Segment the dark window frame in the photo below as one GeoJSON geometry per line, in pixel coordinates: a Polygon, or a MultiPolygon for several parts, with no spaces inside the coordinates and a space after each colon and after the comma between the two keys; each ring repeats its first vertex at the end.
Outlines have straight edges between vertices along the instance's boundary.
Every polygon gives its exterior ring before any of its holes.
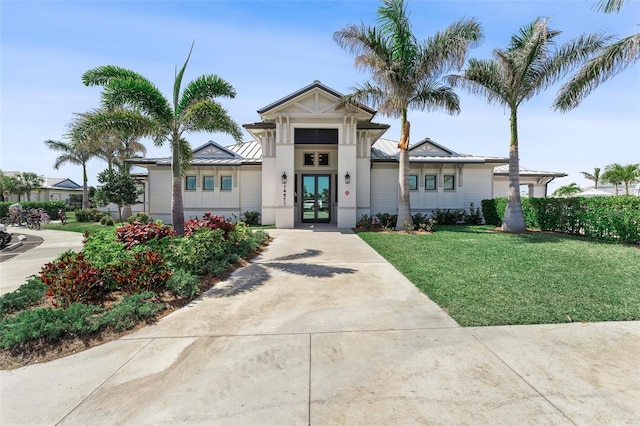
{"type": "Polygon", "coordinates": [[[437,189],[437,175],[433,174],[426,174],[425,177],[424,183],[425,191],[436,191],[437,189]],[[432,177],[433,179],[433,185],[428,185],[427,183],[427,179],[432,177]]]}
{"type": "Polygon", "coordinates": [[[195,175],[186,175],[185,178],[185,190],[188,191],[195,191],[197,188],[197,176],[195,175]]]}
{"type": "Polygon", "coordinates": [[[455,191],[456,187],[455,176],[454,174],[445,174],[443,177],[443,190],[446,191],[455,191]],[[450,180],[451,186],[452,187],[448,187],[447,181],[450,180]]]}
{"type": "Polygon", "coordinates": [[[418,175],[409,175],[409,190],[412,191],[417,191],[418,189],[418,175]]]}
{"type": "Polygon", "coordinates": [[[233,177],[230,175],[223,175],[219,178],[221,179],[220,190],[223,191],[231,191],[233,188],[233,177]],[[226,181],[227,181],[229,186],[228,188],[226,187],[225,182],[226,181]]]}
{"type": "Polygon", "coordinates": [[[203,191],[213,191],[215,188],[215,176],[213,175],[204,175],[203,178],[202,183],[202,187],[203,191]],[[207,182],[211,183],[211,188],[208,188],[207,182]]]}

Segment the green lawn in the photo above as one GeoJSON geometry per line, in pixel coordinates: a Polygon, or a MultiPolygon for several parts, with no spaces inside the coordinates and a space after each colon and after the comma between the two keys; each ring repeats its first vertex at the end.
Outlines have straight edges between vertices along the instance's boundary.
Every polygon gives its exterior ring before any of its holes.
{"type": "Polygon", "coordinates": [[[601,242],[556,234],[530,233],[519,235],[490,232],[491,227],[439,227],[434,234],[416,234],[360,233],[359,236],[389,261],[420,289],[444,309],[462,326],[553,323],[587,321],[640,320],[640,249],[636,246],[601,242]]]}
{"type": "Polygon", "coordinates": [[[42,224],[41,229],[58,230],[76,232],[83,233],[86,231],[90,232],[95,230],[104,229],[104,226],[97,222],[78,222],[75,217],[75,212],[67,212],[66,215],[67,221],[65,225],[62,225],[59,220],[52,221],[48,224],[42,224]]]}

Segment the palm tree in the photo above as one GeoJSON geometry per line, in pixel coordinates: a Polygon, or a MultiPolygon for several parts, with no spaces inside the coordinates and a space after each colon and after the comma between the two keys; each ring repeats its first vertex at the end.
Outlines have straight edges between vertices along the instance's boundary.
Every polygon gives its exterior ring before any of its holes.
{"type": "Polygon", "coordinates": [[[573,183],[557,188],[552,194],[552,196],[557,197],[567,198],[573,196],[573,195],[581,192],[583,190],[576,184],[578,183],[573,183]]]}
{"type": "Polygon", "coordinates": [[[82,130],[83,122],[81,118],[76,117],[68,126],[69,130],[65,137],[68,141],[63,141],[47,140],[43,143],[50,149],[63,153],[56,159],[53,167],[57,170],[62,166],[68,163],[82,166],[83,174],[83,196],[82,203],[83,209],[88,209],[90,206],[89,202],[87,164],[90,159],[96,156],[95,151],[91,144],[91,140],[87,136],[82,130]]]}
{"type": "Polygon", "coordinates": [[[587,172],[580,172],[585,178],[594,182],[595,184],[595,188],[597,191],[598,187],[598,183],[600,182],[601,178],[600,173],[601,169],[596,167],[597,168],[594,168],[593,174],[591,174],[587,172]]]}
{"type": "Polygon", "coordinates": [[[607,181],[615,186],[615,194],[618,195],[618,185],[623,184],[625,185],[625,194],[629,196],[629,184],[636,182],[640,179],[640,163],[626,165],[624,166],[618,163],[614,163],[606,166],[602,178],[603,181],[607,181]]]}
{"type": "Polygon", "coordinates": [[[26,193],[27,197],[27,201],[31,201],[31,191],[35,189],[40,189],[44,182],[44,178],[34,173],[30,172],[23,172],[17,176],[20,181],[21,186],[22,190],[26,193]]]}
{"type": "Polygon", "coordinates": [[[156,145],[162,145],[166,141],[170,142],[172,153],[172,223],[175,230],[179,235],[184,235],[184,214],[182,192],[182,176],[187,169],[193,153],[183,134],[197,131],[222,132],[230,134],[235,140],[240,141],[242,133],[240,127],[229,117],[227,111],[214,99],[218,97],[235,98],[236,92],[232,86],[217,75],[203,75],[190,82],[181,93],[182,80],[193,48],[193,43],[189,54],[182,68],[176,72],[171,102],[147,79],[134,71],[110,65],[97,67],[86,72],[82,77],[84,84],[88,86],[103,86],[102,105],[105,110],[103,128],[126,130],[126,126],[133,124],[140,130],[146,127],[145,133],[152,137],[156,145]],[[121,120],[123,112],[120,108],[128,108],[130,115],[126,120],[121,120]]]}
{"type": "MultiPolygon", "coordinates": [[[[594,90],[601,84],[624,70],[628,67],[640,60],[640,32],[621,39],[605,47],[601,53],[590,60],[561,88],[554,102],[554,109],[565,112],[574,108],[594,90]]],[[[600,0],[597,7],[605,13],[619,12],[626,0],[600,0]]]]}
{"type": "Polygon", "coordinates": [[[443,110],[452,115],[460,112],[459,98],[449,86],[440,81],[443,75],[463,66],[468,50],[478,44],[483,36],[480,25],[475,19],[462,19],[423,41],[417,40],[413,34],[404,0],[383,0],[378,12],[379,27],[349,25],[334,33],[334,39],[338,45],[355,55],[355,67],[372,72],[371,81],[354,88],[352,93],[343,99],[344,103],[369,103],[384,115],[401,119],[399,170],[399,189],[397,229],[402,229],[404,222],[412,223],[409,193],[409,155],[410,123],[407,119],[408,109],[426,110],[443,110]]]}
{"type": "Polygon", "coordinates": [[[582,36],[554,49],[555,39],[561,32],[548,28],[548,19],[539,19],[521,28],[518,34],[511,37],[507,50],[497,49],[493,52],[493,59],[482,60],[471,59],[463,75],[453,75],[448,79],[452,85],[463,87],[475,94],[486,96],[488,103],[496,103],[508,108],[510,112],[509,188],[502,229],[507,232],[521,233],[527,231],[522,210],[519,187],[518,109],[521,104],[555,83],[574,67],[588,59],[604,45],[603,36],[595,35],[582,36]]]}

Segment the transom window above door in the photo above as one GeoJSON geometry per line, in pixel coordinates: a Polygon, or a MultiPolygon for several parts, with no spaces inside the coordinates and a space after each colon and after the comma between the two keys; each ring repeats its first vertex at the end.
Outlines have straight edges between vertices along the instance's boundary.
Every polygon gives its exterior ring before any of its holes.
{"type": "Polygon", "coordinates": [[[304,166],[329,166],[330,164],[329,157],[329,153],[325,152],[316,152],[310,153],[306,152],[308,153],[304,153],[304,166]]]}

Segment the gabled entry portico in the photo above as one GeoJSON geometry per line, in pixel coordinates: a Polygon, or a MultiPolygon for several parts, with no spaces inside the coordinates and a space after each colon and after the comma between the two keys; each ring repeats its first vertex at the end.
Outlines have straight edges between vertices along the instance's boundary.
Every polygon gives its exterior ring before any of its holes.
{"type": "Polygon", "coordinates": [[[259,110],[261,122],[243,125],[262,146],[262,223],[274,223],[279,228],[293,228],[296,224],[306,222],[322,222],[335,223],[338,228],[354,228],[358,216],[370,213],[370,167],[371,145],[388,129],[388,125],[370,123],[376,112],[365,106],[343,106],[340,102],[343,95],[316,81],[310,85],[259,110]]]}

